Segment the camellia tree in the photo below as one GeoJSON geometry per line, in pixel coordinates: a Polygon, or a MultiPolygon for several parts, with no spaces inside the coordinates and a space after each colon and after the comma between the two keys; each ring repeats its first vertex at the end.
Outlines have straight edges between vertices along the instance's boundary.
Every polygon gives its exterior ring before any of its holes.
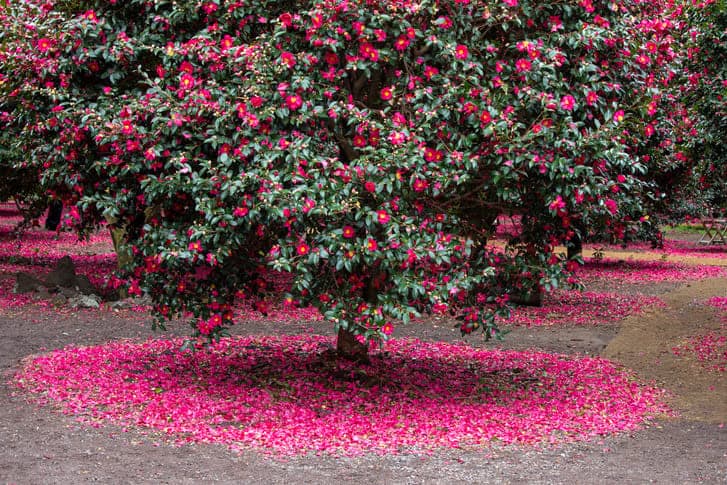
{"type": "Polygon", "coordinates": [[[683,184],[691,194],[683,199],[700,201],[705,208],[703,215],[713,212],[724,214],[727,209],[727,5],[724,0],[717,1],[713,0],[686,6],[689,29],[684,29],[688,40],[684,41],[686,53],[685,68],[682,72],[685,77],[676,87],[675,97],[681,100],[685,107],[683,121],[685,135],[678,145],[683,151],[677,159],[689,158],[695,162],[687,174],[689,183],[683,184]]]}
{"type": "Polygon", "coordinates": [[[3,140],[29,155],[19,166],[35,168],[44,185],[79,205],[86,225],[105,218],[120,232],[129,294],[149,293],[161,320],[191,313],[194,335],[218,338],[232,322],[233,304],[248,297],[264,312],[272,270],[292,275],[289,304],[314,304],[339,333],[339,352],[349,356],[365,356],[366,343],[388,337],[394,322],[407,321],[423,312],[451,312],[465,334],[481,328],[488,337],[497,332],[494,315],[507,313],[508,301],[562,285],[573,262],[556,253],[556,245],[568,244],[590,228],[601,227],[622,239],[630,223],[645,221],[642,203],[649,188],[643,176],[647,169],[631,146],[643,120],[640,112],[659,87],[647,81],[664,70],[663,50],[650,51],[649,41],[660,36],[658,24],[644,20],[665,13],[663,3],[627,1],[534,2],[518,0],[370,1],[67,1],[14,3],[4,11],[1,55],[3,140]],[[488,245],[498,214],[520,213],[523,226],[504,249],[488,245]]]}

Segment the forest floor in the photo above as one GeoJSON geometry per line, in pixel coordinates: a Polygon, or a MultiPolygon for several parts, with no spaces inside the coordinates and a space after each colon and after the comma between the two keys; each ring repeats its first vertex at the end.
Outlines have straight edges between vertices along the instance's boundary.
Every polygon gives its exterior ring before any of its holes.
{"type": "MultiPolygon", "coordinates": [[[[175,445],[158,439],[148,430],[107,425],[92,428],[50,406],[38,407],[10,382],[27,357],[70,346],[97,345],[120,339],[144,339],[154,336],[147,312],[105,309],[90,311],[55,307],[34,299],[18,303],[13,294],[0,295],[11,303],[0,305],[0,483],[17,484],[54,483],[196,483],[205,482],[267,484],[319,483],[324,484],[355,483],[380,484],[405,483],[558,483],[581,484],[606,483],[727,483],[727,374],[724,369],[725,356],[700,358],[696,343],[700,336],[725,337],[724,311],[706,303],[711,298],[727,298],[727,277],[717,271],[715,277],[699,278],[699,268],[727,266],[727,258],[721,248],[712,248],[711,253],[697,247],[694,235],[676,234],[682,251],[659,253],[640,248],[627,250],[608,248],[600,256],[614,266],[627,265],[620,278],[592,277],[588,290],[658,298],[661,303],[610,321],[582,323],[577,308],[568,315],[545,314],[546,324],[514,325],[503,342],[484,342],[476,335],[463,340],[470,345],[586,356],[602,356],[635,372],[639,379],[665,389],[675,415],[650,422],[639,430],[554,446],[494,445],[478,450],[442,449],[430,454],[366,454],[351,457],[310,455],[281,457],[249,449],[241,452],[212,444],[175,445]],[[645,260],[670,266],[676,277],[639,280],[629,277],[628,263],[645,260]]],[[[236,334],[263,335],[331,333],[323,323],[265,319],[233,327],[236,334]]],[[[424,341],[463,342],[458,330],[445,318],[431,317],[421,322],[396,328],[395,338],[415,337],[424,341]]],[[[7,292],[23,258],[0,253],[0,286],[7,292]]],[[[90,255],[105,248],[91,244],[67,250],[90,255]]],[[[170,328],[171,335],[185,335],[185,325],[170,328]]]]}

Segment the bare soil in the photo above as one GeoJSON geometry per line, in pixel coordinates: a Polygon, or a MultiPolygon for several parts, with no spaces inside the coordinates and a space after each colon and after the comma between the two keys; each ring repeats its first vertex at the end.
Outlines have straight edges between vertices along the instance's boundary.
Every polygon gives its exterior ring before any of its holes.
{"type": "MultiPolygon", "coordinates": [[[[24,357],[69,345],[92,345],[123,338],[146,338],[152,334],[147,316],[129,312],[83,312],[53,314],[32,305],[18,309],[0,309],[0,481],[7,484],[66,483],[197,483],[204,482],[270,484],[318,483],[325,484],[352,483],[384,484],[401,483],[534,483],[592,484],[597,483],[727,483],[727,379],[724,373],[708,372],[693,359],[673,356],[671,348],[690,336],[721,329],[714,310],[700,303],[710,296],[727,296],[727,279],[712,279],[681,286],[670,284],[640,285],[618,290],[661,295],[668,308],[653,309],[614,325],[517,328],[502,342],[484,344],[477,337],[467,340],[474,345],[492,345],[518,349],[536,349],[562,353],[606,356],[635,371],[643,380],[652,381],[671,392],[671,403],[680,417],[664,419],[641,431],[556,448],[494,447],[482,451],[444,450],[431,456],[403,455],[369,455],[353,458],[307,456],[284,460],[251,451],[239,455],[217,445],[172,446],[140,430],[123,431],[113,426],[91,428],[53,410],[32,406],[7,383],[24,357]]],[[[462,340],[450,321],[434,319],[397,329],[397,336],[452,341],[462,340]]],[[[326,332],[328,327],[306,323],[275,324],[271,322],[236,326],[236,332],[260,334],[326,332]]],[[[169,335],[185,333],[184,325],[170,329],[169,335]]]]}

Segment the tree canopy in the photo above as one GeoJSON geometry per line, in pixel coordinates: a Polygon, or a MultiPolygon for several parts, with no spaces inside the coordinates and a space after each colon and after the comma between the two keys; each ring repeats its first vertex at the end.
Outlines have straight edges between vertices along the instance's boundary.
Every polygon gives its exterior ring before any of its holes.
{"type": "Polygon", "coordinates": [[[13,3],[1,14],[6,28],[0,36],[0,111],[4,111],[2,143],[26,155],[16,167],[36,171],[44,187],[81,207],[84,225],[104,220],[122,230],[128,292],[150,294],[161,319],[192,314],[194,334],[216,339],[232,322],[232,304],[251,298],[262,312],[274,287],[270,272],[291,274],[289,304],[315,304],[335,328],[366,342],[388,337],[392,324],[426,312],[450,312],[460,319],[463,334],[481,328],[488,337],[497,332],[494,315],[507,313],[508,300],[568,283],[569,261],[555,250],[597,230],[623,240],[649,224],[649,201],[658,197],[647,174],[651,158],[645,147],[654,130],[651,112],[674,76],[675,36],[683,12],[673,4],[654,1],[539,2],[518,0],[366,1],[66,1],[13,3]],[[523,226],[504,249],[489,245],[496,217],[503,213],[520,214],[523,226]]]}

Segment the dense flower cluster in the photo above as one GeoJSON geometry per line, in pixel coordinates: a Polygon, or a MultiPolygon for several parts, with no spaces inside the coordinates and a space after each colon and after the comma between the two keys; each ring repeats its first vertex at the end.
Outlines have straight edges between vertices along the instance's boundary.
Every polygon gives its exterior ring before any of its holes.
{"type": "Polygon", "coordinates": [[[152,340],[141,343],[117,342],[97,347],[68,348],[32,359],[14,378],[15,385],[34,394],[38,402],[55,406],[94,425],[107,422],[162,431],[178,442],[222,443],[234,449],[255,449],[287,455],[314,452],[342,455],[431,451],[437,448],[480,448],[493,442],[528,444],[557,444],[637,428],[654,416],[668,412],[662,400],[662,391],[636,383],[630,375],[604,359],[562,356],[543,353],[485,350],[463,345],[390,339],[382,354],[373,353],[371,365],[359,366],[325,359],[334,342],[330,338],[290,336],[227,339],[195,353],[179,351],[180,340],[152,340]]]}
{"type": "Polygon", "coordinates": [[[233,304],[242,298],[263,306],[268,289],[261,266],[293,273],[292,298],[298,305],[314,304],[334,326],[367,339],[385,339],[393,320],[407,321],[424,311],[451,312],[462,317],[462,332],[495,329],[495,314],[505,314],[509,296],[550,290],[563,285],[564,258],[553,249],[594,228],[605,228],[617,240],[648,221],[641,205],[646,167],[635,148],[650,124],[643,114],[671,71],[671,31],[678,12],[668,1],[582,1],[578,3],[483,0],[243,2],[130,0],[125,2],[20,2],[3,10],[0,57],[0,107],[4,138],[17,151],[28,155],[20,165],[39,171],[45,186],[82,209],[78,221],[86,225],[104,218],[120,232],[129,294],[150,293],[160,319],[193,313],[197,333],[215,339],[233,322],[233,304]],[[522,213],[522,226],[504,253],[487,247],[493,222],[501,212],[522,213]]]}

